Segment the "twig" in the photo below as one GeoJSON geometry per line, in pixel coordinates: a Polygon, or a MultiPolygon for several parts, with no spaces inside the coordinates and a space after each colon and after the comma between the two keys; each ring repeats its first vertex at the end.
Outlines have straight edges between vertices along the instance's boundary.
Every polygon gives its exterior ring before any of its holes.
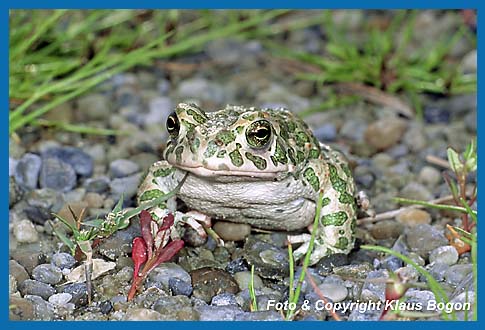
{"type": "MultiPolygon", "coordinates": [[[[306,275],[307,279],[314,290],[315,292],[324,303],[325,306],[330,303],[318,287],[314,281],[312,277],[308,272],[306,275]]],[[[330,308],[329,311],[332,317],[337,321],[341,321],[341,319],[339,315],[337,314],[333,308],[330,308]]]]}
{"type": "Polygon", "coordinates": [[[449,169],[449,164],[447,160],[443,159],[433,155],[427,155],[425,159],[426,159],[427,162],[444,168],[449,169]]]}

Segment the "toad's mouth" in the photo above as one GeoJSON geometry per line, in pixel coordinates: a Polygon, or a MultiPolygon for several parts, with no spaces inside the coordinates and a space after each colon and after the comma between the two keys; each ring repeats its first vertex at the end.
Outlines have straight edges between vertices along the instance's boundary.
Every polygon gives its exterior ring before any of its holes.
{"type": "Polygon", "coordinates": [[[202,166],[184,166],[177,164],[176,167],[180,169],[202,177],[218,177],[222,176],[243,177],[262,178],[269,179],[275,178],[280,176],[285,172],[279,171],[247,171],[220,169],[209,169],[202,166]]]}

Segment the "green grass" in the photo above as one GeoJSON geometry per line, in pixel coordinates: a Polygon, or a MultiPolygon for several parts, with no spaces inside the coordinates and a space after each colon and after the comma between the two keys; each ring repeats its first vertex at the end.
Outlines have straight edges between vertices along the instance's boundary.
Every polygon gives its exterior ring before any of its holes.
{"type": "Polygon", "coordinates": [[[277,55],[309,64],[318,72],[301,72],[296,75],[298,79],[318,82],[328,88],[342,83],[357,83],[372,87],[389,93],[408,97],[418,115],[421,116],[422,107],[419,94],[428,93],[444,95],[476,92],[476,74],[465,74],[460,72],[458,64],[449,60],[448,56],[453,46],[463,38],[466,38],[475,44],[476,40],[464,24],[452,35],[443,35],[441,39],[433,41],[416,49],[410,48],[413,34],[423,32],[416,29],[415,25],[416,11],[405,11],[401,10],[396,12],[389,26],[385,29],[364,25],[363,44],[358,45],[346,37],[347,31],[345,27],[340,27],[333,23],[331,11],[324,11],[322,19],[326,38],[325,43],[324,54],[316,54],[300,51],[296,51],[284,45],[267,40],[265,44],[277,55]]]}
{"type": "Polygon", "coordinates": [[[214,12],[202,11],[197,17],[182,18],[180,12],[172,10],[154,11],[119,10],[11,10],[10,17],[9,97],[13,105],[9,117],[9,134],[14,133],[26,125],[47,125],[92,133],[100,132],[76,127],[68,123],[62,125],[37,120],[42,116],[57,106],[78,97],[115,75],[140,65],[151,65],[154,60],[167,59],[199,50],[209,41],[243,33],[285,13],[285,10],[230,12],[226,15],[219,15],[214,12]],[[143,15],[151,15],[149,20],[142,19],[143,15]]]}

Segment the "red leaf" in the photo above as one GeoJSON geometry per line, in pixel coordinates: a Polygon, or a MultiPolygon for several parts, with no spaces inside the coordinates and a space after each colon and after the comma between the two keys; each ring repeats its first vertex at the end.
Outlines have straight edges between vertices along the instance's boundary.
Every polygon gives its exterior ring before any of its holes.
{"type": "Polygon", "coordinates": [[[132,252],[132,259],[134,263],[134,278],[138,277],[139,273],[139,270],[142,264],[147,261],[148,257],[147,256],[147,247],[145,242],[143,238],[139,237],[135,237],[133,241],[132,252]]]}
{"type": "Polygon", "coordinates": [[[145,210],[143,210],[140,214],[140,221],[141,233],[144,240],[146,244],[148,252],[148,258],[150,259],[152,255],[153,247],[153,238],[151,228],[152,217],[150,213],[145,210]]]}
{"type": "Polygon", "coordinates": [[[158,232],[169,229],[173,224],[174,222],[174,215],[171,213],[168,214],[168,215],[164,217],[162,225],[159,229],[158,232]]]}
{"type": "Polygon", "coordinates": [[[149,268],[146,273],[148,273],[156,267],[163,262],[169,261],[172,257],[173,257],[182,249],[184,245],[184,241],[179,239],[180,240],[174,240],[169,243],[163,248],[157,251],[156,261],[155,262],[152,267],[149,268]]]}

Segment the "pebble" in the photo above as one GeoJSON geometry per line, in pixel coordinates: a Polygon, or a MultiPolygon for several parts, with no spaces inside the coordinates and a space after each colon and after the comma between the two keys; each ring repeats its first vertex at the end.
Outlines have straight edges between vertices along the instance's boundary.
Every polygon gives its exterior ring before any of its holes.
{"type": "Polygon", "coordinates": [[[35,280],[45,283],[53,285],[57,284],[61,281],[63,276],[62,275],[61,269],[51,264],[42,264],[37,266],[33,269],[32,276],[35,280]]]}
{"type": "Polygon", "coordinates": [[[60,217],[64,219],[68,222],[72,224],[76,223],[78,217],[80,216],[84,209],[86,209],[88,205],[86,202],[82,201],[80,202],[74,202],[66,204],[61,208],[57,214],[60,217]]]}
{"type": "Polygon", "coordinates": [[[87,207],[91,209],[92,208],[102,208],[104,203],[104,197],[101,195],[97,193],[92,192],[88,192],[84,197],[84,202],[88,203],[87,204],[87,207]]]}
{"type": "Polygon", "coordinates": [[[462,69],[463,73],[467,74],[472,73],[476,73],[477,71],[477,51],[478,50],[474,49],[473,50],[466,54],[463,58],[461,64],[462,69]]]}
{"type": "Polygon", "coordinates": [[[34,223],[39,224],[44,224],[47,219],[52,219],[52,213],[56,213],[60,210],[64,203],[64,200],[62,194],[52,189],[48,188],[38,189],[30,191],[26,196],[26,199],[28,206],[25,210],[27,215],[34,223]]]}
{"type": "Polygon", "coordinates": [[[247,312],[239,313],[235,315],[235,321],[284,321],[284,320],[283,316],[279,312],[271,310],[259,310],[257,311],[251,312],[247,312]]]}
{"type": "Polygon", "coordinates": [[[319,275],[328,275],[326,274],[333,272],[334,267],[338,267],[343,266],[348,264],[348,255],[341,253],[335,253],[337,254],[333,254],[326,256],[319,260],[315,267],[319,275]]]}
{"type": "Polygon", "coordinates": [[[55,317],[55,306],[50,303],[46,301],[42,297],[35,295],[25,295],[24,299],[25,298],[29,300],[33,303],[35,319],[37,320],[41,320],[48,321],[53,320],[55,317]]]}
{"type": "Polygon", "coordinates": [[[149,112],[145,116],[145,125],[158,124],[162,124],[164,125],[170,113],[174,110],[174,106],[170,98],[166,97],[157,97],[150,100],[148,106],[149,112]]]}
{"type": "Polygon", "coordinates": [[[10,274],[9,275],[9,294],[13,294],[18,291],[17,286],[17,281],[15,277],[10,274]]]}
{"type": "Polygon", "coordinates": [[[457,265],[450,266],[450,268],[445,272],[444,277],[446,282],[455,286],[459,285],[461,281],[467,277],[472,271],[473,265],[471,264],[455,264],[457,265]]]}
{"type": "Polygon", "coordinates": [[[100,303],[99,306],[101,313],[105,315],[109,314],[113,309],[113,304],[108,300],[100,303]]]}
{"type": "Polygon", "coordinates": [[[34,308],[33,304],[30,300],[10,295],[9,300],[9,320],[13,321],[18,320],[34,320],[34,308]]]}
{"type": "Polygon", "coordinates": [[[156,311],[150,309],[142,308],[132,308],[127,310],[125,316],[124,314],[123,320],[128,321],[154,321],[161,320],[162,318],[161,314],[156,311]]]}
{"type": "MultiPolygon", "coordinates": [[[[17,261],[28,273],[32,273],[33,269],[38,265],[45,262],[45,256],[42,252],[38,251],[32,251],[31,249],[18,249],[10,251],[10,257],[17,261]]],[[[38,250],[38,246],[33,247],[38,250]]],[[[26,247],[30,245],[25,245],[26,247]]]]}
{"type": "Polygon", "coordinates": [[[313,132],[315,136],[320,141],[327,142],[331,142],[336,140],[337,134],[337,129],[335,125],[331,123],[326,123],[320,126],[313,132]]]}
{"type": "Polygon", "coordinates": [[[129,200],[134,197],[137,193],[140,182],[143,173],[138,173],[133,175],[122,178],[116,178],[110,182],[110,186],[111,196],[114,200],[119,200],[122,195],[125,201],[129,200]]]}
{"type": "Polygon", "coordinates": [[[181,82],[178,87],[177,93],[180,99],[198,100],[198,101],[221,105],[228,100],[226,92],[222,86],[205,78],[195,78],[187,79],[181,82]]]}
{"type": "Polygon", "coordinates": [[[79,306],[86,305],[88,301],[87,296],[87,287],[85,283],[72,283],[66,285],[62,287],[62,292],[70,294],[72,297],[70,302],[76,304],[74,305],[79,306]]]}
{"type": "Polygon", "coordinates": [[[438,281],[440,282],[444,280],[445,273],[447,272],[450,267],[449,265],[441,263],[435,263],[431,265],[430,266],[428,270],[431,275],[438,281]]]}
{"type": "Polygon", "coordinates": [[[180,295],[189,296],[193,293],[193,288],[190,282],[187,282],[180,279],[179,278],[171,277],[168,282],[168,287],[170,291],[171,291],[173,295],[180,295]]]}
{"type": "Polygon", "coordinates": [[[33,243],[38,241],[39,239],[38,233],[35,227],[31,221],[27,220],[22,220],[17,223],[14,224],[13,231],[15,237],[18,243],[33,243]]]}
{"type": "Polygon", "coordinates": [[[258,41],[244,41],[232,38],[223,38],[214,40],[208,43],[206,47],[206,53],[214,62],[221,66],[231,67],[232,66],[245,66],[251,59],[254,61],[259,53],[261,53],[262,47],[258,41]]]}
{"type": "Polygon", "coordinates": [[[83,186],[84,186],[87,192],[104,193],[108,191],[110,187],[110,179],[106,176],[99,176],[101,177],[90,178],[85,181],[83,186]]]}
{"type": "Polygon", "coordinates": [[[241,313],[244,311],[237,306],[231,306],[233,305],[225,306],[217,306],[201,305],[194,308],[199,312],[199,317],[200,321],[233,321],[236,319],[236,315],[241,313]]]}
{"type": "Polygon", "coordinates": [[[330,299],[334,302],[340,302],[346,299],[348,295],[348,291],[346,287],[342,284],[334,283],[323,283],[319,285],[318,286],[318,287],[320,291],[323,295],[324,296],[330,299]]]}
{"type": "Polygon", "coordinates": [[[241,257],[239,257],[229,262],[226,267],[226,271],[230,273],[231,274],[233,274],[237,272],[245,271],[249,270],[249,268],[246,261],[241,257]]]}
{"type": "Polygon", "coordinates": [[[457,250],[452,246],[449,245],[445,246],[441,246],[437,248],[430,252],[429,259],[430,263],[440,263],[448,265],[453,265],[457,263],[458,259],[459,256],[457,250]]]}
{"type": "Polygon", "coordinates": [[[121,178],[126,177],[140,171],[140,168],[137,163],[134,162],[126,159],[119,159],[112,161],[109,166],[109,171],[112,178],[121,178]]]}
{"type": "Polygon", "coordinates": [[[430,252],[439,247],[444,246],[449,244],[448,240],[444,236],[443,232],[430,225],[426,224],[419,224],[419,225],[407,228],[405,232],[406,237],[406,241],[411,251],[418,253],[422,258],[427,258],[430,252]]]}
{"type": "Polygon", "coordinates": [[[421,184],[417,182],[410,182],[404,186],[401,191],[399,196],[403,198],[419,200],[426,201],[432,200],[434,197],[428,189],[428,188],[421,184]]]}
{"type": "Polygon", "coordinates": [[[58,306],[62,306],[70,302],[72,298],[72,295],[68,293],[58,293],[49,297],[48,301],[52,304],[58,306]]]}
{"type": "Polygon", "coordinates": [[[416,152],[420,151],[425,148],[428,144],[428,140],[425,134],[425,129],[422,124],[410,123],[408,129],[405,133],[403,139],[404,144],[408,147],[411,152],[416,152]]]}
{"type": "Polygon", "coordinates": [[[298,113],[306,109],[311,105],[308,99],[295,94],[291,91],[287,89],[284,85],[276,83],[271,83],[268,87],[262,90],[257,93],[256,98],[256,103],[261,105],[262,107],[275,108],[283,107],[284,108],[291,109],[293,112],[298,113]]]}
{"type": "Polygon", "coordinates": [[[236,297],[234,294],[225,292],[217,295],[212,298],[211,303],[212,306],[228,306],[230,305],[235,306],[239,305],[237,303],[236,297]]]}
{"type": "Polygon", "coordinates": [[[439,170],[431,166],[424,166],[420,171],[418,177],[419,182],[426,185],[430,186],[434,186],[438,184],[442,180],[442,176],[439,170]]]}
{"type": "Polygon", "coordinates": [[[223,221],[219,221],[214,224],[213,228],[216,233],[225,241],[239,241],[244,239],[251,234],[251,226],[247,224],[238,223],[234,223],[223,221]]]}
{"type": "Polygon", "coordinates": [[[404,226],[401,224],[391,220],[383,220],[385,221],[380,221],[373,225],[370,230],[371,235],[376,239],[390,239],[399,237],[403,233],[404,226]]]}
{"type": "Polygon", "coordinates": [[[426,123],[430,124],[445,123],[445,124],[449,123],[450,119],[450,112],[445,108],[430,106],[431,107],[426,107],[424,110],[424,119],[426,123]]]}
{"type": "Polygon", "coordinates": [[[85,177],[89,177],[93,174],[94,163],[92,157],[80,149],[75,147],[71,147],[65,146],[66,147],[53,148],[46,150],[41,156],[46,159],[56,158],[70,165],[74,169],[75,173],[81,176],[85,177]]]}
{"type": "Polygon", "coordinates": [[[14,176],[17,184],[21,187],[25,189],[29,190],[37,188],[38,179],[42,164],[42,160],[40,156],[30,153],[26,153],[17,163],[15,167],[14,176]]]}
{"type": "Polygon", "coordinates": [[[431,215],[426,211],[420,209],[410,208],[405,208],[400,211],[396,217],[397,222],[406,226],[411,227],[422,224],[431,224],[431,215]]]}
{"type": "Polygon", "coordinates": [[[383,118],[369,125],[364,133],[364,137],[366,142],[378,150],[385,150],[396,144],[402,137],[407,127],[407,122],[401,119],[395,118],[383,118]]]}
{"type": "Polygon", "coordinates": [[[190,274],[177,264],[169,262],[166,262],[161,264],[150,272],[148,276],[148,279],[153,282],[158,282],[162,284],[166,288],[168,288],[170,279],[178,279],[186,283],[191,283],[191,278],[190,274]]]}
{"type": "Polygon", "coordinates": [[[60,160],[56,158],[44,158],[40,175],[40,188],[50,188],[58,191],[65,192],[72,190],[76,184],[76,174],[74,169],[67,163],[60,160]]]}
{"type": "Polygon", "coordinates": [[[266,278],[282,278],[288,276],[289,272],[289,264],[287,251],[274,245],[264,242],[253,236],[249,236],[243,248],[243,256],[250,265],[254,265],[256,272],[266,278]]]}
{"type": "Polygon", "coordinates": [[[39,296],[46,300],[52,295],[56,293],[56,291],[51,285],[35,280],[28,279],[24,281],[19,285],[19,290],[22,294],[23,296],[28,295],[34,295],[39,296]]]}
{"type": "Polygon", "coordinates": [[[242,272],[238,272],[233,275],[234,279],[237,283],[239,287],[240,290],[243,290],[249,288],[249,284],[251,283],[251,278],[253,278],[254,289],[258,289],[264,286],[262,279],[256,274],[253,275],[255,276],[251,276],[251,272],[249,271],[244,271],[242,272]]]}
{"type": "Polygon", "coordinates": [[[239,289],[238,285],[229,273],[217,268],[204,267],[195,270],[191,272],[193,291],[193,296],[206,302],[209,303],[214,296],[224,292],[233,293],[237,293],[239,289]]]}
{"type": "Polygon", "coordinates": [[[26,280],[30,278],[29,275],[23,266],[19,264],[16,260],[9,260],[9,274],[13,276],[16,280],[18,284],[19,284],[26,280]]]}
{"type": "Polygon", "coordinates": [[[464,119],[466,129],[473,134],[476,134],[477,128],[477,114],[475,111],[467,114],[464,119]]]}
{"type": "Polygon", "coordinates": [[[111,103],[108,98],[104,95],[100,94],[89,94],[78,99],[77,101],[78,113],[82,114],[85,121],[96,120],[103,120],[107,118],[111,115],[111,103]]]}
{"type": "Polygon", "coordinates": [[[17,165],[19,161],[9,156],[9,176],[13,176],[17,165]]]}

